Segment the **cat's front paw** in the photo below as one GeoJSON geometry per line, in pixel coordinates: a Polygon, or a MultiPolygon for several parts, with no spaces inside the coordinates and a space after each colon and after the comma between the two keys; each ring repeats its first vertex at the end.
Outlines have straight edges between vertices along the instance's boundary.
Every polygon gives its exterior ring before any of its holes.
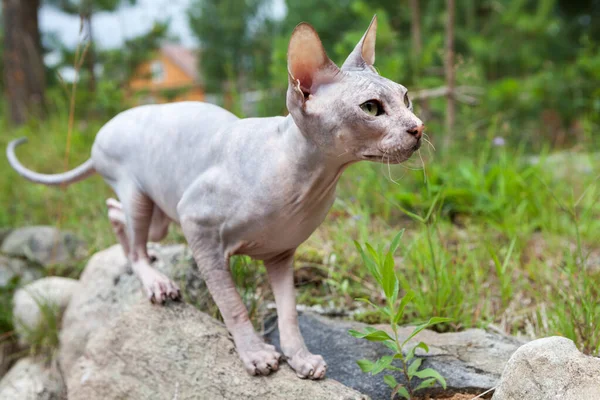
{"type": "Polygon", "coordinates": [[[305,379],[311,379],[315,380],[324,378],[326,373],[327,365],[321,355],[314,355],[304,348],[299,350],[287,358],[287,362],[295,371],[298,377],[305,379]]]}
{"type": "Polygon", "coordinates": [[[181,300],[181,291],[175,283],[163,274],[150,266],[147,261],[138,261],[133,270],[138,272],[144,290],[149,300],[154,304],[164,304],[169,299],[176,301],[181,300]]]}
{"type": "Polygon", "coordinates": [[[243,350],[238,349],[238,352],[247,372],[252,375],[268,375],[272,372],[278,370],[281,354],[276,351],[274,346],[265,343],[261,343],[253,346],[251,349],[243,350]]]}

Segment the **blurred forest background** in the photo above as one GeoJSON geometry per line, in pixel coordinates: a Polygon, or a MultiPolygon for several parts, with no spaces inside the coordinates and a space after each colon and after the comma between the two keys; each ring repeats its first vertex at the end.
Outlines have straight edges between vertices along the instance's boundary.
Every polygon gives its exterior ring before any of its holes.
{"type": "MultiPolygon", "coordinates": [[[[564,146],[583,142],[591,125],[598,124],[600,108],[600,89],[597,84],[600,78],[600,4],[598,0],[577,1],[555,0],[471,0],[456,2],[405,0],[289,1],[276,7],[286,10],[274,16],[272,0],[225,1],[189,0],[186,18],[196,43],[197,62],[204,92],[231,98],[228,107],[253,116],[277,115],[285,112],[283,94],[286,88],[286,51],[291,29],[301,21],[308,21],[317,29],[331,58],[340,64],[363,33],[374,13],[379,19],[377,66],[381,74],[408,87],[422,97],[435,96],[431,101],[418,102],[417,112],[423,114],[433,138],[464,135],[493,119],[503,126],[503,136],[516,142],[525,142],[538,150],[546,144],[564,146]],[[446,100],[455,104],[449,127],[444,128],[446,100]],[[242,101],[258,103],[244,109],[242,101]],[[454,56],[448,60],[448,44],[454,56]],[[453,26],[448,26],[448,16],[452,16],[453,26]],[[254,92],[250,100],[243,94],[254,92]]],[[[82,29],[80,40],[86,51],[79,75],[76,112],[78,117],[108,118],[117,112],[139,103],[140,98],[128,98],[126,89],[139,65],[152,57],[163,43],[178,41],[171,33],[169,19],[158,20],[146,34],[127,38],[119,48],[99,48],[93,40],[104,33],[94,28],[94,16],[135,6],[136,0],[8,0],[3,2],[3,91],[6,95],[5,110],[14,124],[24,123],[32,109],[51,114],[70,98],[58,74],[67,66],[74,66],[76,49],[65,46],[54,32],[40,33],[37,20],[39,6],[55,7],[62,12],[81,16],[82,29]],[[52,65],[42,63],[50,52],[54,55],[52,65]],[[26,84],[19,83],[19,73],[23,73],[26,84]]]]}
{"type": "MultiPolygon", "coordinates": [[[[340,182],[338,198],[326,222],[300,250],[296,269],[307,274],[298,279],[299,302],[346,310],[358,309],[353,318],[369,322],[379,322],[379,316],[359,311],[355,297],[381,298],[357,257],[351,239],[386,244],[400,228],[407,227],[399,262],[403,290],[414,289],[418,294],[403,323],[437,314],[454,320],[438,329],[457,330],[472,326],[491,326],[508,333],[534,336],[560,334],[573,338],[584,351],[597,354],[600,347],[600,195],[600,0],[301,0],[188,0],[178,21],[158,17],[143,34],[126,38],[119,47],[100,47],[97,40],[106,34],[94,24],[96,17],[142,6],[143,0],[2,0],[1,60],[0,146],[25,135],[31,142],[18,151],[25,165],[42,172],[57,172],[86,160],[97,129],[118,112],[141,103],[177,100],[191,95],[223,105],[240,116],[285,115],[286,49],[293,26],[304,20],[315,26],[331,59],[340,65],[363,34],[375,13],[379,18],[376,65],[381,74],[407,87],[433,145],[424,147],[406,165],[393,167],[364,163],[351,167],[340,182]],[[49,7],[80,18],[81,28],[76,47],[62,42],[58,34],[39,31],[39,8],[49,7]],[[176,87],[151,86],[169,78],[170,70],[155,60],[189,61],[191,53],[194,65],[180,68],[189,79],[176,87]],[[193,43],[183,52],[174,24],[187,23],[193,43]]],[[[88,242],[91,252],[115,243],[104,207],[104,199],[113,195],[98,177],[61,190],[37,186],[22,179],[0,160],[0,226],[49,224],[74,231],[88,242]]],[[[245,269],[234,267],[238,282],[248,288],[243,297],[253,305],[270,297],[261,267],[242,258],[245,269]]],[[[168,240],[184,241],[175,228],[168,240]]]]}

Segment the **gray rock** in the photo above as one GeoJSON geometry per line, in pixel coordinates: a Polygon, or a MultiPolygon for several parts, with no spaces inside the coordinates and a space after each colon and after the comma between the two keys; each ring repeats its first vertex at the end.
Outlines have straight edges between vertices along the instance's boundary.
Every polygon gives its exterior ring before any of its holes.
{"type": "Polygon", "coordinates": [[[0,246],[1,246],[5,238],[12,232],[12,228],[2,227],[0,227],[0,246]]]}
{"type": "MultiPolygon", "coordinates": [[[[115,245],[94,255],[89,261],[79,280],[79,286],[74,293],[63,317],[60,338],[59,358],[62,370],[67,373],[75,362],[82,354],[91,335],[104,327],[136,303],[145,298],[139,281],[134,275],[119,245],[115,245]]],[[[158,259],[153,265],[179,284],[187,301],[206,308],[210,298],[196,266],[187,248],[182,245],[163,247],[154,244],[150,246],[150,252],[158,259]]]]}
{"type": "Polygon", "coordinates": [[[509,360],[503,373],[501,381],[493,397],[494,400],[520,400],[525,399],[548,400],[595,400],[600,399],[600,359],[581,354],[572,341],[562,337],[550,337],[529,342],[518,349],[509,360]]]}
{"type": "Polygon", "coordinates": [[[87,255],[87,251],[82,241],[70,232],[63,232],[51,226],[32,226],[15,229],[3,240],[0,251],[6,255],[25,258],[33,262],[38,263],[44,266],[48,266],[57,264],[68,265],[87,255]]]}
{"type": "Polygon", "coordinates": [[[88,343],[85,353],[72,368],[67,379],[69,400],[114,399],[208,399],[235,399],[262,400],[285,399],[341,400],[366,399],[366,397],[331,379],[316,382],[297,378],[292,370],[284,363],[279,371],[267,377],[253,377],[246,373],[239,359],[232,341],[223,325],[188,304],[171,303],[161,308],[143,301],[119,316],[109,327],[94,334],[88,343]]]}
{"type": "Polygon", "coordinates": [[[8,257],[0,254],[0,288],[6,288],[14,284],[23,285],[40,278],[43,276],[43,270],[40,266],[28,264],[24,259],[8,257]]]}
{"type": "Polygon", "coordinates": [[[61,400],[66,399],[66,389],[61,377],[60,373],[56,367],[52,365],[48,365],[45,361],[29,357],[19,360],[3,378],[0,382],[0,399],[13,400],[61,400]]]}
{"type": "MultiPolygon", "coordinates": [[[[432,367],[444,376],[448,385],[447,393],[459,392],[479,394],[497,384],[505,364],[513,353],[523,343],[516,339],[477,329],[472,329],[462,332],[440,334],[426,329],[408,344],[414,345],[423,340],[430,348],[429,354],[425,354],[419,349],[416,354],[424,356],[423,368],[432,367]]],[[[330,320],[316,315],[302,314],[299,318],[300,327],[309,350],[324,357],[328,365],[327,376],[336,380],[375,399],[383,399],[390,398],[391,390],[383,381],[383,374],[373,376],[363,373],[355,362],[360,359],[367,359],[374,361],[384,355],[391,354],[391,351],[381,344],[355,338],[348,334],[349,329],[363,330],[366,325],[354,322],[330,320]]],[[[279,331],[275,329],[268,334],[268,339],[279,348],[279,331]]],[[[414,328],[404,327],[399,330],[399,337],[408,337],[414,328]]],[[[441,387],[434,387],[425,392],[433,394],[443,393],[441,387]]],[[[399,383],[405,383],[403,376],[399,374],[393,374],[399,383]]],[[[268,327],[277,322],[273,320],[266,323],[268,327]]],[[[375,328],[386,329],[382,325],[375,328]]]]}
{"type": "Polygon", "coordinates": [[[600,159],[600,152],[590,152],[590,153],[570,151],[559,151],[543,157],[538,155],[527,157],[528,164],[536,165],[540,164],[545,168],[552,169],[552,176],[556,181],[566,179],[572,176],[585,175],[593,175],[595,170],[595,166],[600,159]]]}
{"type": "Polygon", "coordinates": [[[18,338],[21,345],[32,344],[31,340],[38,332],[60,326],[60,319],[70,300],[72,294],[78,285],[78,281],[73,279],[60,277],[46,277],[33,282],[23,287],[16,292],[13,298],[13,321],[18,338]]]}
{"type": "Polygon", "coordinates": [[[0,377],[4,376],[8,371],[15,361],[16,354],[20,350],[16,340],[12,340],[10,339],[0,340],[0,377]]]}

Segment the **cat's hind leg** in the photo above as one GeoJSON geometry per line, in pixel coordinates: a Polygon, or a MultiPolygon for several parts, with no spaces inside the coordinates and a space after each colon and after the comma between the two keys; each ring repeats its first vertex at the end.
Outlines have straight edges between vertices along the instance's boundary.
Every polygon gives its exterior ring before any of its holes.
{"type": "MultiPolygon", "coordinates": [[[[127,236],[126,225],[126,220],[122,205],[119,201],[113,198],[108,198],[106,202],[108,209],[108,216],[116,236],[117,236],[126,256],[129,257],[129,240],[127,236]]],[[[168,233],[169,225],[171,221],[161,209],[154,205],[149,231],[149,241],[154,242],[160,242],[168,233]]],[[[157,258],[150,254],[150,259],[153,261],[157,258]]]]}
{"type": "Polygon", "coordinates": [[[129,239],[129,259],[131,262],[133,271],[141,282],[144,290],[151,302],[156,303],[164,303],[167,299],[178,300],[182,297],[178,286],[164,275],[151,266],[151,262],[147,250],[147,243],[153,216],[153,212],[156,207],[149,197],[137,190],[126,191],[120,194],[118,189],[117,191],[122,202],[121,210],[125,216],[127,231],[127,235],[129,239]]]}
{"type": "Polygon", "coordinates": [[[126,257],[129,258],[130,246],[129,239],[127,235],[126,220],[124,212],[123,212],[121,203],[117,200],[112,198],[106,199],[106,204],[108,208],[108,217],[114,232],[121,245],[126,257]]]}
{"type": "Polygon", "coordinates": [[[171,221],[168,217],[158,206],[154,205],[151,222],[149,230],[149,240],[153,242],[159,242],[167,236],[168,232],[169,225],[171,221]]]}

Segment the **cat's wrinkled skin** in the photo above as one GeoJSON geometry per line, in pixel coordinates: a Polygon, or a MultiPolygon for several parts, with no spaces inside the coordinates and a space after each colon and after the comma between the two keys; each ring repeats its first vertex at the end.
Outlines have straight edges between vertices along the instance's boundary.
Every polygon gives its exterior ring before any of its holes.
{"type": "Polygon", "coordinates": [[[314,29],[307,24],[299,24],[292,34],[288,51],[289,85],[286,102],[291,115],[284,117],[240,119],[215,105],[191,102],[137,107],[116,116],[101,129],[93,146],[91,159],[81,166],[64,174],[46,175],[27,170],[16,158],[14,150],[23,140],[11,142],[7,151],[10,163],[21,175],[33,181],[50,185],[73,184],[97,171],[112,187],[121,201],[108,199],[109,219],[150,300],[158,303],[181,297],[177,286],[152,267],[145,242],[164,238],[171,220],[180,224],[199,267],[233,337],[241,359],[249,373],[263,376],[278,369],[280,354],[254,331],[246,310],[234,285],[229,268],[229,258],[236,254],[245,254],[264,261],[276,300],[282,349],[287,361],[301,378],[321,379],[325,376],[326,364],[321,356],[310,354],[298,329],[292,263],[295,250],[321,224],[334,200],[336,183],[346,166],[361,160],[397,163],[407,160],[419,146],[423,124],[411,111],[404,87],[378,75],[373,67],[376,23],[376,18],[341,69],[328,58],[314,29]],[[360,105],[370,100],[378,100],[383,108],[379,116],[370,115],[360,105]]]}

